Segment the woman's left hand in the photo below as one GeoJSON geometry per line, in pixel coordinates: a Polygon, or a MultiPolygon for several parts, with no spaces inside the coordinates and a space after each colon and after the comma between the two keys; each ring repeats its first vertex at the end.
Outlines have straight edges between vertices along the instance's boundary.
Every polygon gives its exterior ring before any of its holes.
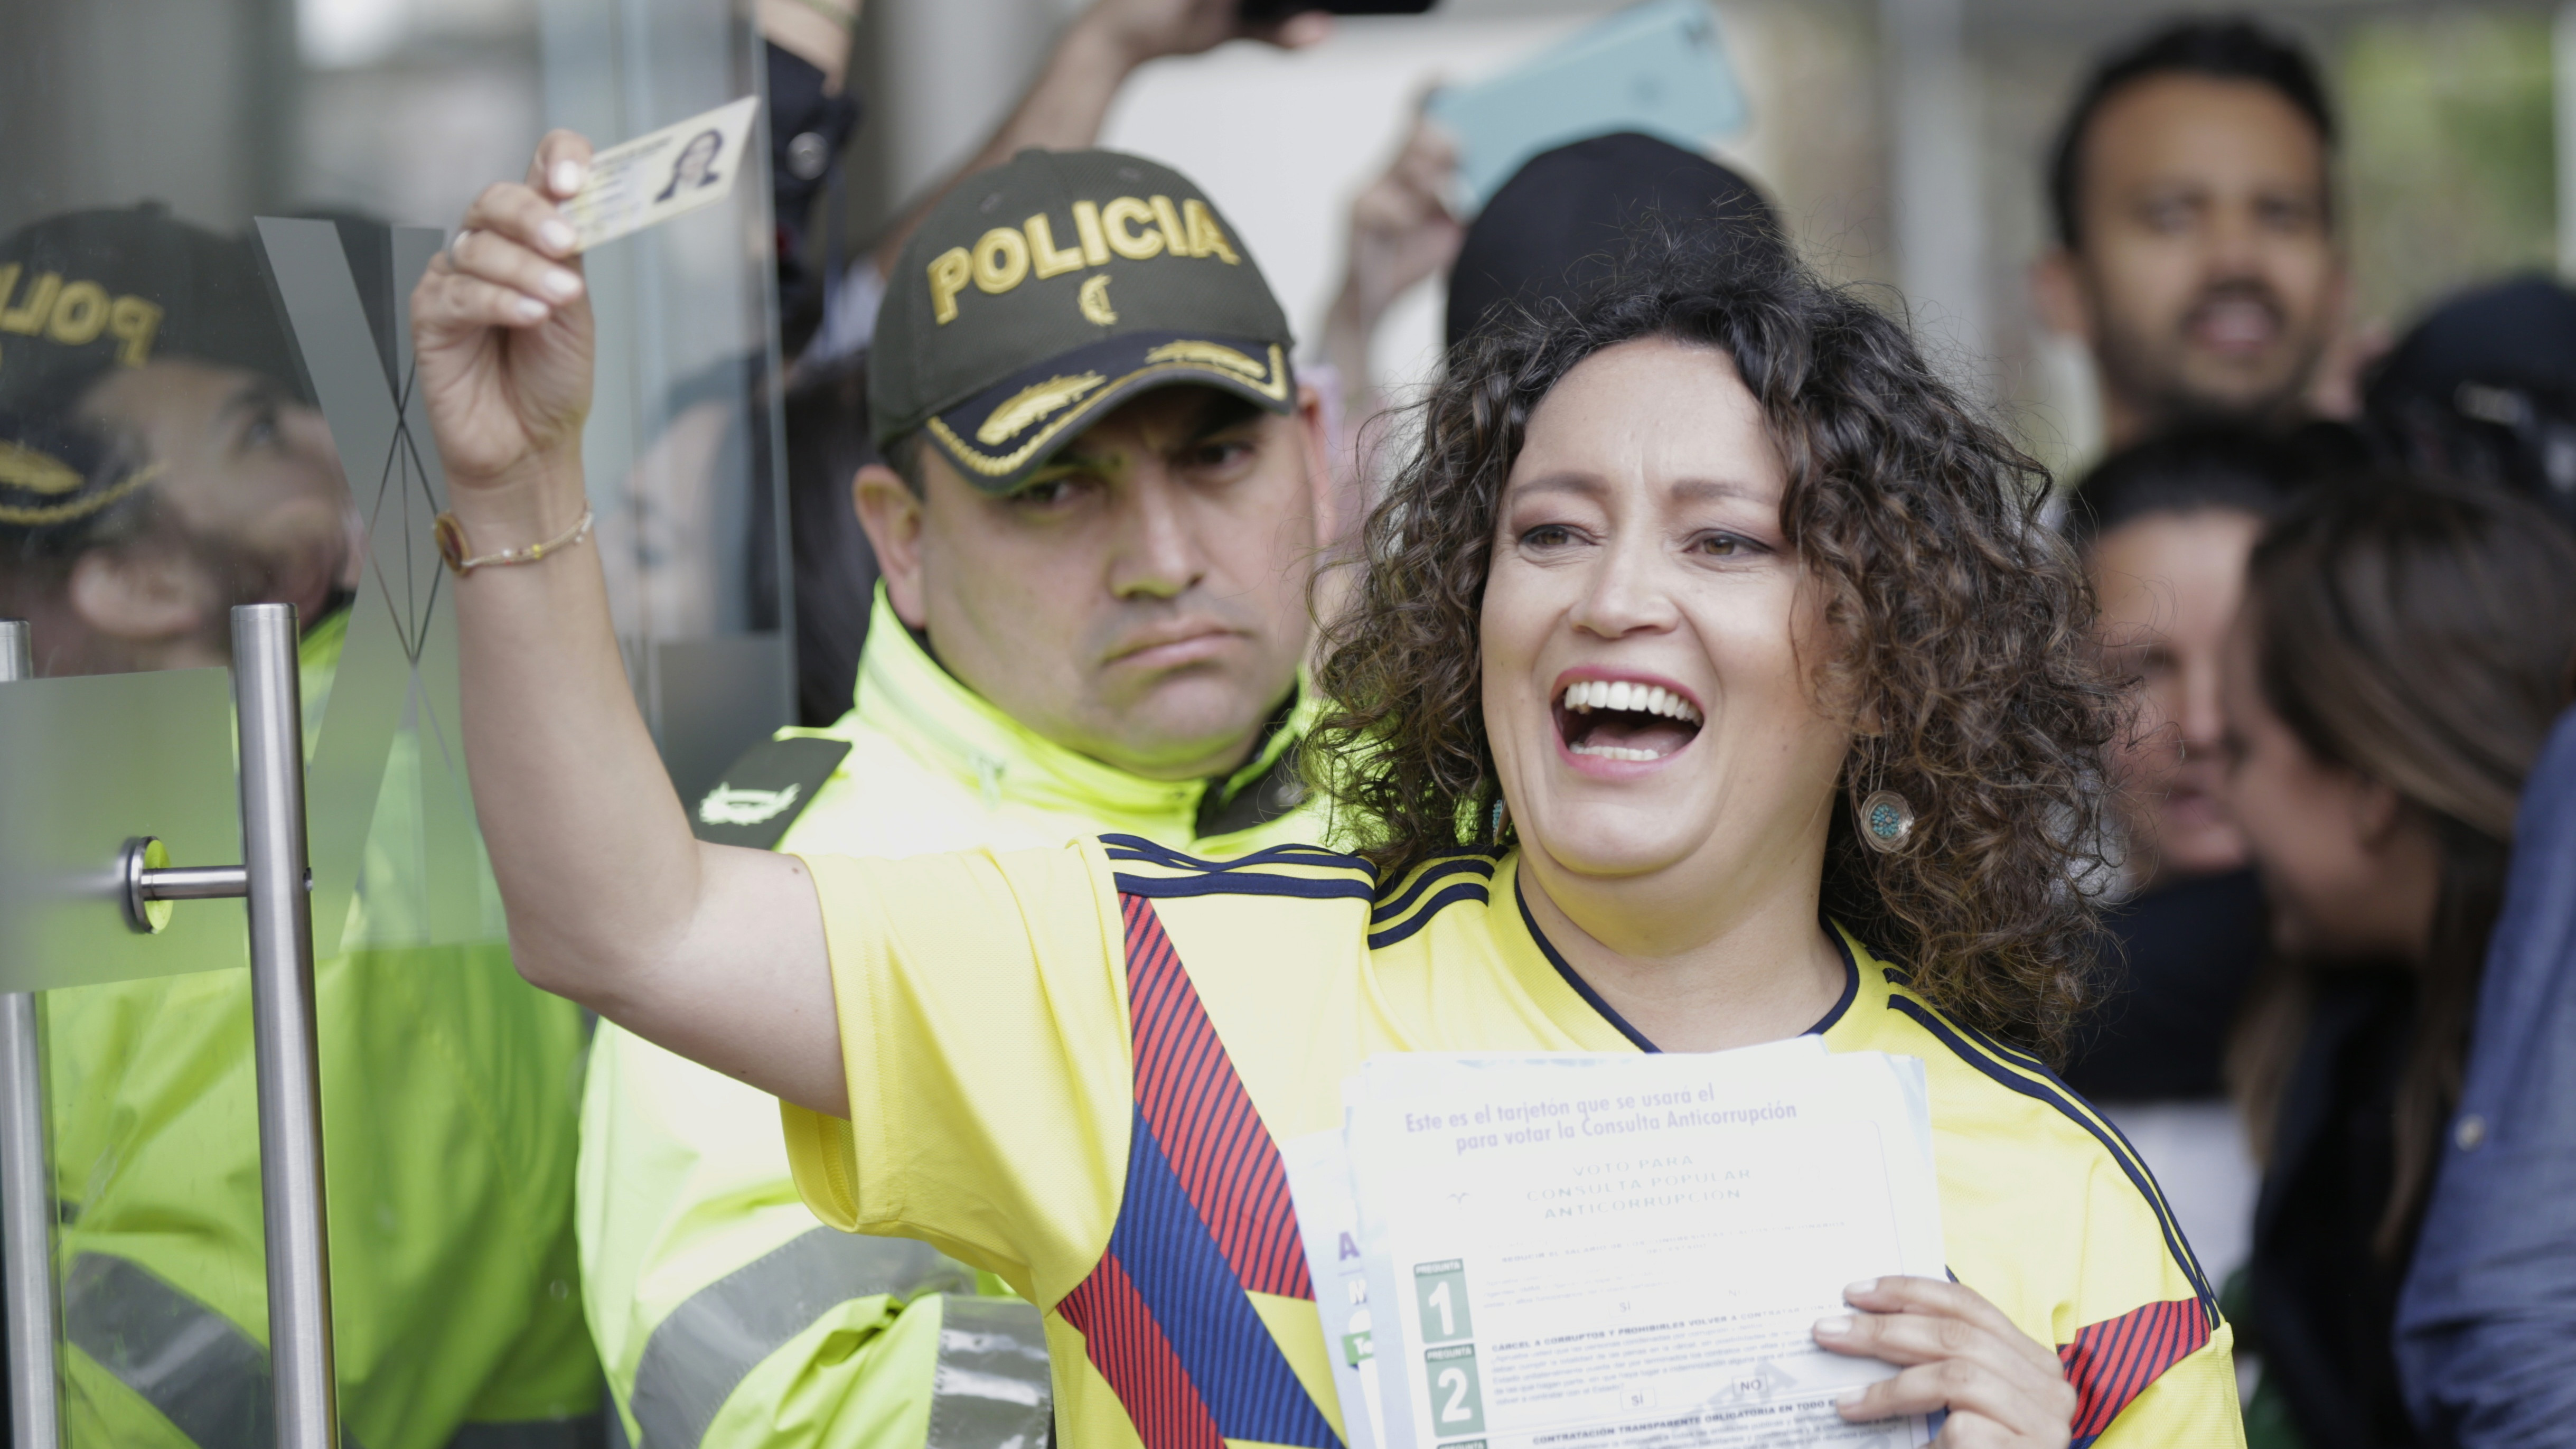
{"type": "Polygon", "coordinates": [[[1949,1413],[1936,1445],[1961,1449],[2065,1449],[2078,1399],[2054,1352],[2031,1339],[1982,1296],[1959,1284],[1923,1277],[1886,1277],[1846,1288],[1845,1301],[1860,1312],[1820,1321],[1814,1331],[1819,1346],[1838,1354],[1876,1358],[1900,1367],[1898,1375],[1847,1393],[1837,1404],[1845,1421],[1859,1422],[1945,1410],[1949,1413]]]}

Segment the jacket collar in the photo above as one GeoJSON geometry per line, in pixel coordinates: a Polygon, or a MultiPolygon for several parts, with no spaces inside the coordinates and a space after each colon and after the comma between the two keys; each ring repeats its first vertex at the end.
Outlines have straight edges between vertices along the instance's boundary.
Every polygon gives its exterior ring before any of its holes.
{"type": "Polygon", "coordinates": [[[1202,808],[1213,789],[1217,807],[1267,783],[1291,765],[1289,754],[1317,712],[1304,678],[1253,757],[1225,780],[1153,781],[1090,758],[1046,739],[973,692],[931,658],[893,610],[880,582],[859,667],[851,721],[894,740],[924,764],[980,791],[989,807],[1007,798],[1030,806],[1074,811],[1097,818],[1103,831],[1138,829],[1151,820],[1168,836],[1175,816],[1184,835],[1199,835],[1192,823],[1237,811],[1202,808]]]}

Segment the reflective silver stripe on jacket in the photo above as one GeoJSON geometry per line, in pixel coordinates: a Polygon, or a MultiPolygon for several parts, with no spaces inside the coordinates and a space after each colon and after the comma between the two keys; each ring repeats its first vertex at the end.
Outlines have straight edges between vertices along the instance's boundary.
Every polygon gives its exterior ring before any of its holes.
{"type": "Polygon", "coordinates": [[[1042,1317],[1034,1305],[1016,1299],[957,1296],[945,1300],[926,1449],[1046,1449],[1051,1427],[1051,1386],[1042,1317]]]}
{"type": "MultiPolygon", "coordinates": [[[[162,1414],[199,1449],[271,1449],[275,1441],[274,1396],[267,1351],[230,1319],[140,1265],[113,1254],[77,1254],[63,1280],[64,1338],[162,1414]]],[[[591,1414],[568,1419],[470,1423],[458,1427],[449,1449],[598,1449],[606,1442],[603,1417],[591,1414]]],[[[344,1449],[361,1449],[344,1425],[339,1438],[344,1449]]]]}
{"type": "Polygon", "coordinates": [[[569,1419],[473,1422],[462,1424],[450,1440],[446,1449],[604,1449],[608,1442],[605,1414],[593,1414],[569,1419]]]}
{"type": "Polygon", "coordinates": [[[269,1359],[265,1349],[229,1319],[136,1263],[109,1254],[85,1253],[75,1256],[63,1280],[64,1338],[159,1411],[199,1449],[271,1449],[276,1437],[269,1359]]]}
{"type": "Polygon", "coordinates": [[[928,1293],[974,1294],[973,1272],[916,1241],[853,1235],[818,1226],[691,1295],[653,1330],[639,1364],[629,1407],[641,1433],[643,1449],[697,1449],[719,1410],[751,1370],[834,1307],[852,1299],[888,1294],[901,1302],[928,1293]]]}

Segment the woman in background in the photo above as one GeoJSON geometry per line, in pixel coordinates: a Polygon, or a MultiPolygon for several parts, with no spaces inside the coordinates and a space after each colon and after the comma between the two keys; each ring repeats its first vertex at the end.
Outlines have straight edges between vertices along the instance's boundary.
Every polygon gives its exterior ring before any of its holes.
{"type": "Polygon", "coordinates": [[[2265,526],[2287,509],[2307,468],[2303,452],[2277,437],[2243,428],[2213,426],[2165,434],[2114,453],[2093,470],[2071,497],[2063,529],[2082,557],[2100,605],[2096,636],[2117,674],[2136,682],[2141,714],[2115,746],[2113,766],[2120,789],[2121,879],[2117,900],[2102,913],[2106,938],[2095,995],[2073,1031],[2065,1078],[2114,1119],[2154,1170],[2210,1280],[2224,1284],[2245,1260],[2259,1175],[2221,1078],[2227,1035],[2266,950],[2263,903],[2242,835],[2221,808],[2220,666],[2249,557],[2265,526]]]}
{"type": "Polygon", "coordinates": [[[2275,946],[2293,966],[2276,998],[2253,1008],[2240,1043],[2239,1079],[2258,1144],[2269,1148],[2249,1277],[2265,1375],[2249,1419],[2260,1423],[2275,1393],[2308,1444],[2353,1449],[2418,1443],[2400,1398],[2390,1343],[2395,1296],[2411,1256],[2444,1122],[2458,1094],[2470,1015],[2505,878],[2518,791],[2562,704],[2576,643],[2576,545],[2530,502],[2478,486],[2383,478],[2306,499],[2255,550],[2225,666],[2226,802],[2264,878],[2275,946]]]}

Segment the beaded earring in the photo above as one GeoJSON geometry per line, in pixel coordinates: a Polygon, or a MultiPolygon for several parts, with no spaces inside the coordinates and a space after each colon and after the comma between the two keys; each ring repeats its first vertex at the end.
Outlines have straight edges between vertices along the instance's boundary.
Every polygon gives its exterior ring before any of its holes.
{"type": "Polygon", "coordinates": [[[1915,816],[1911,805],[1902,795],[1890,790],[1881,789],[1872,793],[1860,802],[1857,812],[1861,838],[1872,848],[1882,853],[1894,853],[1902,849],[1910,838],[1915,825],[1915,816]]]}

